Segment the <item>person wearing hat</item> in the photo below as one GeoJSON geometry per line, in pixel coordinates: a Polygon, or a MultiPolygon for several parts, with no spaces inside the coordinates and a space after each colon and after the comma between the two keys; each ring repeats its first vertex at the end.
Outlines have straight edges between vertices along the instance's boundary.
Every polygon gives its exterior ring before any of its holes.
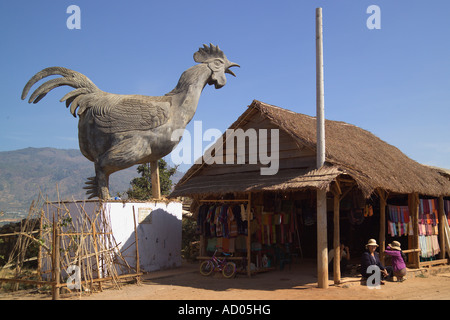
{"type": "Polygon", "coordinates": [[[397,241],[393,241],[392,243],[388,245],[385,251],[385,253],[392,257],[392,259],[393,275],[397,277],[397,281],[401,281],[400,282],[405,280],[406,270],[405,258],[403,253],[402,252],[400,243],[397,241]]]}
{"type": "MultiPolygon", "coordinates": [[[[366,250],[363,254],[361,258],[361,271],[362,277],[366,279],[370,277],[372,274],[367,272],[368,267],[372,265],[377,265],[381,272],[381,280],[385,279],[388,277],[392,277],[393,272],[392,267],[388,266],[387,267],[383,266],[379,258],[379,254],[376,251],[378,245],[375,239],[370,239],[366,245],[366,250]]],[[[384,284],[383,280],[380,284],[384,284]]]]}

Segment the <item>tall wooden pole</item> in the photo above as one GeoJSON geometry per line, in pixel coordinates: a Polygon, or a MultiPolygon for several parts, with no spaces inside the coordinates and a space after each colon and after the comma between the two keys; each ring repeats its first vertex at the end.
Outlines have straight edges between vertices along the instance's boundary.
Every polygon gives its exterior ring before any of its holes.
{"type": "MultiPolygon", "coordinates": [[[[323,35],[322,12],[322,8],[316,8],[316,110],[317,132],[317,151],[316,164],[318,169],[324,165],[325,159],[325,129],[324,106],[324,88],[323,65],[323,35]]],[[[326,190],[317,189],[317,258],[318,280],[318,288],[328,288],[328,259],[327,236],[327,219],[326,196],[326,190]]]]}
{"type": "Polygon", "coordinates": [[[316,8],[316,108],[317,130],[317,168],[322,167],[325,161],[325,127],[324,104],[324,75],[323,68],[324,70],[323,61],[323,33],[322,12],[322,8],[316,8]]]}

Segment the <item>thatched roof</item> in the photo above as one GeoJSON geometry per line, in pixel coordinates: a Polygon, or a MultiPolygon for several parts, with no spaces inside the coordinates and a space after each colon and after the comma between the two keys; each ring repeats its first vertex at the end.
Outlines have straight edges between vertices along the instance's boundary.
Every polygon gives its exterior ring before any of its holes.
{"type": "Polygon", "coordinates": [[[315,188],[326,189],[333,180],[341,173],[335,167],[323,167],[317,170],[295,169],[279,170],[276,175],[268,175],[262,176],[259,171],[226,174],[218,176],[195,175],[184,183],[178,183],[170,197],[183,195],[200,194],[217,194],[231,192],[245,192],[259,190],[267,191],[284,190],[292,190],[310,188],[315,188]]]}
{"type": "Polygon", "coordinates": [[[428,166],[431,168],[435,170],[440,174],[450,180],[450,170],[448,169],[438,167],[434,166],[428,166]]]}
{"type": "MultiPolygon", "coordinates": [[[[186,195],[264,190],[281,190],[311,188],[328,188],[330,184],[338,175],[345,174],[351,176],[366,197],[370,196],[377,188],[396,193],[405,194],[416,192],[423,195],[438,196],[450,196],[450,181],[431,168],[412,160],[395,147],[383,141],[371,133],[356,126],[343,122],[326,120],[325,124],[326,142],[326,165],[318,171],[314,168],[281,170],[274,176],[261,176],[258,171],[239,174],[224,174],[219,177],[202,174],[202,168],[206,165],[200,164],[193,165],[175,187],[171,197],[186,195]]],[[[274,106],[255,100],[229,129],[236,129],[249,113],[256,110],[278,127],[290,135],[299,145],[316,151],[316,118],[274,106]]]]}

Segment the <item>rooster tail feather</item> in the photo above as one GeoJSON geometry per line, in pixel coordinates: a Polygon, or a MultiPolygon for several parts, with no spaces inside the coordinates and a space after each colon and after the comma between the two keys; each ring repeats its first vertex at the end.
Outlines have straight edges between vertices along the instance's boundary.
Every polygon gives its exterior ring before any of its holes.
{"type": "Polygon", "coordinates": [[[47,77],[55,75],[60,75],[61,77],[49,80],[38,87],[31,95],[28,102],[31,103],[37,103],[48,93],[53,89],[62,86],[69,86],[76,89],[66,94],[60,101],[66,101],[66,106],[68,107],[72,104],[70,111],[76,117],[75,111],[78,105],[79,99],[82,95],[101,90],[95,85],[91,80],[81,73],[62,67],[50,67],[40,71],[33,76],[24,87],[21,98],[24,100],[28,94],[32,86],[39,81],[47,77]]]}
{"type": "Polygon", "coordinates": [[[79,88],[67,93],[62,99],[61,97],[60,102],[62,102],[66,101],[66,107],[72,106],[70,108],[71,115],[72,114],[75,118],[76,116],[76,110],[79,104],[80,103],[78,103],[81,97],[85,94],[90,93],[89,89],[85,88],[79,88]]]}
{"type": "Polygon", "coordinates": [[[36,103],[40,100],[49,92],[53,89],[57,87],[65,85],[69,85],[69,86],[73,83],[65,78],[57,78],[48,81],[44,83],[35,90],[31,95],[28,102],[31,103],[36,103]]]}

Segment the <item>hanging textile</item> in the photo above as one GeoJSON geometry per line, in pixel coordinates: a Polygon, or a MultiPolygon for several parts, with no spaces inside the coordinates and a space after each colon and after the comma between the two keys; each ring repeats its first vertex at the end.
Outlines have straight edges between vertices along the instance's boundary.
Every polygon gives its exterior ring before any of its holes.
{"type": "Polygon", "coordinates": [[[438,203],[437,199],[420,199],[419,204],[419,235],[424,236],[438,235],[438,226],[439,222],[438,217],[438,203]]]}
{"type": "MultiPolygon", "coordinates": [[[[440,249],[438,237],[438,226],[439,222],[438,201],[437,199],[420,199],[419,204],[419,242],[421,251],[420,256],[423,258],[430,258],[435,256],[440,253],[440,249]]],[[[444,201],[444,213],[445,211],[446,201],[444,201]]]]}
{"type": "Polygon", "coordinates": [[[272,225],[273,227],[273,213],[263,212],[262,217],[262,229],[263,227],[262,243],[268,245],[272,243],[274,235],[272,225]]]}
{"type": "Polygon", "coordinates": [[[198,208],[197,215],[197,228],[196,230],[197,234],[203,234],[205,231],[206,223],[207,221],[206,220],[208,212],[209,207],[207,204],[203,204],[198,208]]]}
{"type": "Polygon", "coordinates": [[[440,249],[438,237],[437,235],[429,235],[431,236],[423,235],[419,235],[419,243],[421,251],[420,256],[423,258],[430,258],[440,253],[440,249]]]}
{"type": "Polygon", "coordinates": [[[408,206],[402,206],[388,205],[388,234],[392,236],[392,237],[396,237],[405,236],[412,233],[412,222],[410,218],[409,210],[408,206]]]}
{"type": "Polygon", "coordinates": [[[245,205],[235,204],[203,204],[198,208],[197,215],[197,225],[196,229],[197,233],[202,234],[209,238],[214,237],[223,238],[234,238],[240,235],[247,235],[247,221],[243,221],[241,215],[246,209],[245,205]]]}
{"type": "Polygon", "coordinates": [[[233,211],[232,206],[229,206],[227,210],[228,210],[227,215],[227,220],[229,231],[229,236],[230,238],[234,238],[238,236],[239,232],[238,231],[238,224],[237,219],[233,213],[233,211]]]}
{"type": "Polygon", "coordinates": [[[366,204],[364,208],[364,217],[372,217],[373,215],[373,209],[372,205],[366,204]]]}
{"type": "Polygon", "coordinates": [[[444,200],[444,213],[446,216],[449,224],[450,226],[450,200],[444,200]]]}

